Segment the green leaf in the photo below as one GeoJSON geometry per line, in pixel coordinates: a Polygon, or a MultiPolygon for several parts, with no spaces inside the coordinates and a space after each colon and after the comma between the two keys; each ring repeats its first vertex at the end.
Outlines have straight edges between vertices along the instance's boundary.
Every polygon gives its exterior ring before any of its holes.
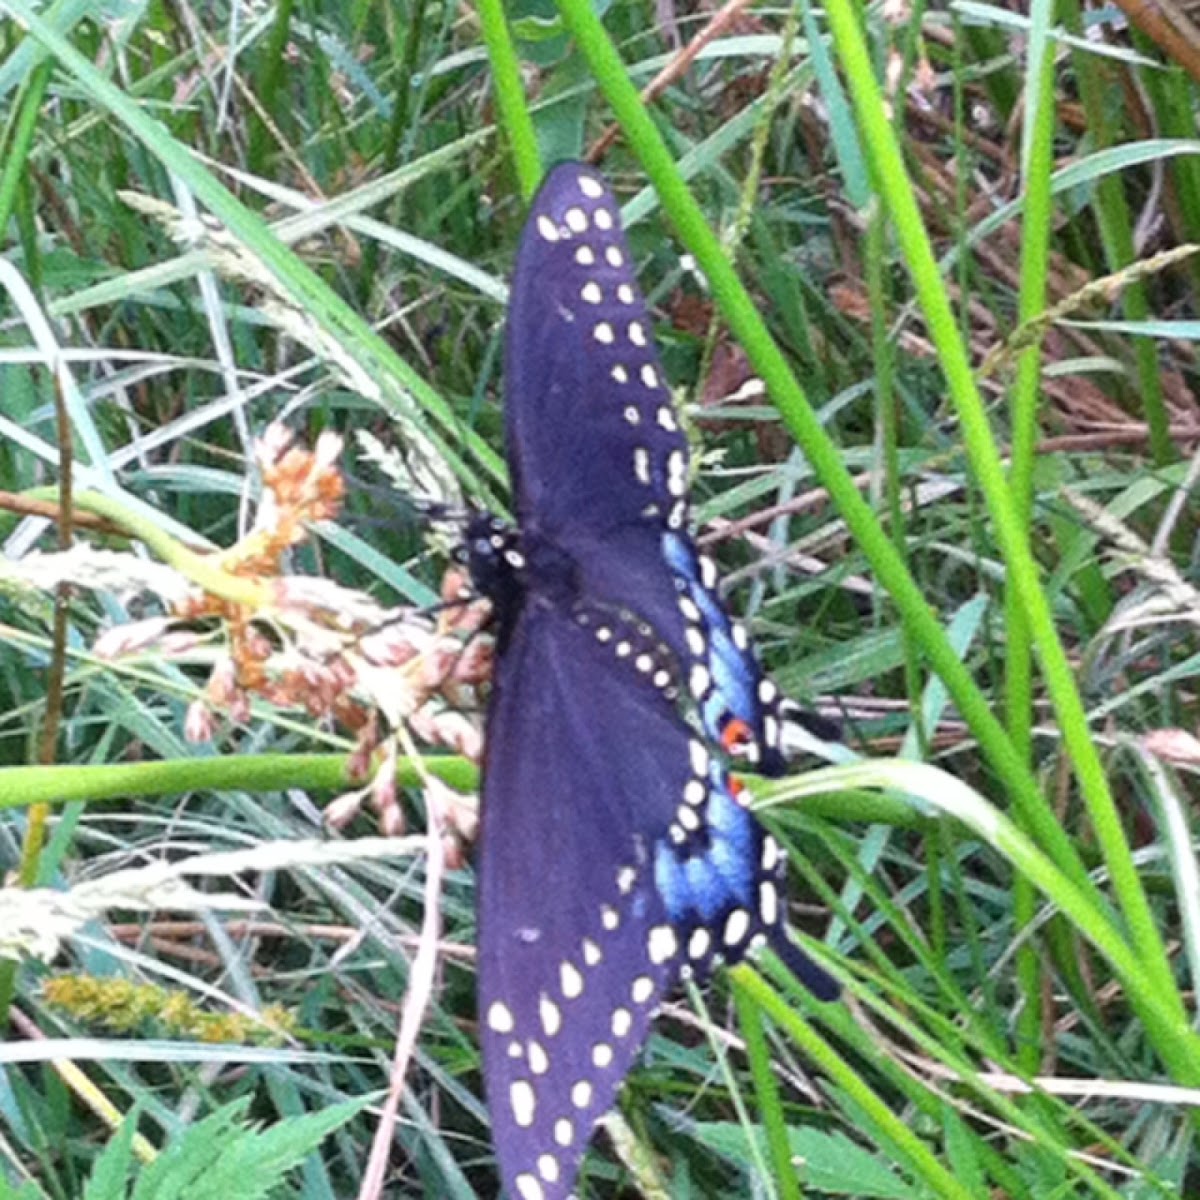
{"type": "Polygon", "coordinates": [[[127,1186],[132,1158],[132,1143],[136,1132],[140,1110],[135,1107],[125,1118],[94,1164],[91,1175],[83,1193],[83,1200],[124,1200],[127,1194],[127,1186]]]}
{"type": "Polygon", "coordinates": [[[250,1099],[244,1097],[220,1109],[180,1134],[139,1176],[130,1195],[124,1186],[129,1162],[128,1145],[135,1122],[130,1119],[103,1154],[86,1192],[86,1200],[176,1200],[264,1200],[328,1135],[363,1108],[368,1099],[357,1098],[311,1114],[283,1121],[262,1131],[247,1126],[244,1119],[250,1099]],[[127,1126],[130,1132],[126,1138],[124,1161],[118,1144],[127,1126]]]}
{"type": "MultiPolygon", "coordinates": [[[[840,1133],[800,1127],[788,1130],[788,1143],[799,1174],[807,1189],[828,1195],[853,1197],[857,1200],[917,1200],[925,1194],[915,1189],[897,1174],[884,1159],[862,1148],[840,1133]]],[[[740,1125],[730,1122],[699,1123],[694,1128],[695,1135],[714,1150],[750,1169],[753,1161],[746,1132],[740,1125]]]]}

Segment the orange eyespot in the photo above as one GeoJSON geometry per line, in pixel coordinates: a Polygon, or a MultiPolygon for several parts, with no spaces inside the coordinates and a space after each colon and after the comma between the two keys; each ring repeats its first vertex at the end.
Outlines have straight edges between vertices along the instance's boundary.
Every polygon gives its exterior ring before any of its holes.
{"type": "Polygon", "coordinates": [[[720,737],[722,746],[728,753],[734,753],[740,748],[753,741],[753,731],[747,723],[739,718],[731,718],[722,730],[720,737]]]}

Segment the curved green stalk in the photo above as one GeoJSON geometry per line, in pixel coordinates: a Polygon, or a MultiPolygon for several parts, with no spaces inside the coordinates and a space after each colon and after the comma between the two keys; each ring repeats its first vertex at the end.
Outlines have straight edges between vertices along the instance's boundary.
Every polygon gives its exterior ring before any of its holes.
{"type": "MultiPolygon", "coordinates": [[[[1136,951],[1158,994],[1183,1017],[1183,1006],[1161,936],[1136,869],[1072,673],[1005,477],[1003,467],[920,213],[898,141],[889,122],[858,19],[858,10],[843,0],[830,0],[826,11],[849,84],[862,134],[876,166],[876,177],[889,210],[957,412],[968,458],[987,504],[1012,585],[1024,611],[1041,664],[1054,710],[1136,951]]],[[[1021,815],[1044,840],[1043,813],[1029,810],[1021,815]]]]}
{"type": "Polygon", "coordinates": [[[572,32],[682,239],[706,275],[722,314],[768,390],[783,419],[797,439],[883,585],[893,597],[906,628],[940,675],[1021,813],[1058,865],[1083,889],[1097,895],[1074,848],[1042,794],[1028,765],[1022,760],[947,637],[943,627],[842,462],[841,451],[824,430],[794,376],[679,173],[667,147],[627,75],[622,62],[587,0],[556,0],[564,21],[572,32]]]}
{"type": "Polygon", "coordinates": [[[735,970],[730,976],[739,1025],[745,1038],[747,1054],[775,1177],[783,1200],[801,1200],[801,1188],[793,1165],[786,1121],[780,1101],[778,1086],[772,1071],[771,1060],[760,1009],[746,990],[742,975],[735,970]]]}
{"type": "Polygon", "coordinates": [[[505,130],[523,197],[528,201],[536,190],[543,174],[534,127],[525,96],[518,57],[505,16],[502,0],[478,0],[478,11],[483,35],[491,65],[499,124],[505,130]]]}
{"type": "Polygon", "coordinates": [[[729,972],[741,994],[755,1003],[783,1028],[810,1062],[815,1063],[850,1099],[875,1127],[875,1135],[888,1142],[910,1171],[937,1195],[952,1200],[974,1200],[971,1191],[956,1180],[882,1098],[866,1084],[859,1073],[806,1021],[794,1010],[749,965],[740,964],[729,972]]]}
{"type": "MultiPolygon", "coordinates": [[[[1018,306],[1018,328],[1036,319],[1045,310],[1047,272],[1052,222],[1051,179],[1055,122],[1054,87],[1054,44],[1047,34],[1053,0],[1038,0],[1029,41],[1024,149],[1022,171],[1025,198],[1018,306]]],[[[1011,402],[1011,443],[1010,484],[1026,546],[1030,546],[1041,377],[1041,338],[1036,338],[1020,353],[1011,402]]],[[[1006,619],[1005,706],[1008,733],[1022,757],[1032,760],[1033,694],[1033,661],[1028,625],[1019,595],[1010,585],[1005,592],[1006,619]]],[[[1016,975],[1022,998],[1017,1021],[1017,1055],[1023,1069],[1032,1074],[1040,1065],[1042,1024],[1041,969],[1037,947],[1023,937],[1016,957],[1016,975]]],[[[1036,896],[1030,882],[1019,876],[1013,883],[1014,927],[1019,934],[1036,916],[1036,896]]]]}
{"type": "MultiPolygon", "coordinates": [[[[35,803],[101,802],[139,797],[173,796],[198,791],[276,791],[294,787],[318,790],[344,789],[364,782],[348,772],[349,754],[265,754],[185,758],[161,761],[77,766],[29,766],[0,768],[0,811],[26,807],[35,803]]],[[[419,785],[422,772],[434,775],[457,790],[470,791],[478,784],[477,768],[458,756],[422,756],[419,766],[409,759],[399,759],[398,778],[404,786],[419,785]]]]}

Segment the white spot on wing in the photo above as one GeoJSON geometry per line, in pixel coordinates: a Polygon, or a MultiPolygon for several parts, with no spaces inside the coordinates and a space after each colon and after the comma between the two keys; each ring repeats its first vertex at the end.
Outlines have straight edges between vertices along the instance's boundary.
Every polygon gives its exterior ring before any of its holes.
{"type": "Polygon", "coordinates": [[[494,1001],[489,1008],[487,1020],[489,1028],[498,1033],[504,1034],[512,1032],[514,1025],[513,1015],[508,1006],[499,1001],[494,1001]]]}
{"type": "Polygon", "coordinates": [[[544,1200],[545,1192],[537,1178],[531,1174],[524,1173],[516,1177],[515,1184],[522,1200],[544,1200]]]}
{"type": "Polygon", "coordinates": [[[526,1080],[517,1080],[510,1085],[510,1101],[514,1119],[517,1125],[523,1128],[530,1128],[534,1121],[536,1110],[536,1095],[531,1083],[526,1080]]]}
{"type": "Polygon", "coordinates": [[[530,1068],[535,1075],[545,1075],[549,1069],[549,1059],[543,1047],[535,1041],[529,1041],[528,1046],[528,1059],[530,1068]]]}
{"type": "Polygon", "coordinates": [[[539,235],[546,241],[552,243],[559,241],[559,232],[557,227],[551,218],[544,214],[537,217],[536,226],[539,235]]]}
{"type": "Polygon", "coordinates": [[[569,229],[575,233],[582,233],[587,230],[589,223],[586,212],[580,207],[571,207],[564,215],[564,219],[569,229]]]}
{"type": "Polygon", "coordinates": [[[591,199],[599,199],[603,197],[604,193],[604,187],[600,182],[590,175],[582,174],[579,177],[579,186],[582,193],[587,197],[591,199]]]}
{"type": "Polygon", "coordinates": [[[739,908],[733,910],[728,917],[725,924],[724,937],[725,944],[730,947],[736,946],[743,942],[749,930],[750,924],[749,914],[743,909],[739,908]]]}
{"type": "Polygon", "coordinates": [[[657,965],[666,962],[676,954],[678,949],[677,937],[671,925],[661,924],[651,928],[648,939],[648,953],[651,962],[657,965]]]}
{"type": "Polygon", "coordinates": [[[577,968],[570,962],[565,961],[560,964],[560,982],[563,995],[568,999],[574,999],[582,994],[584,985],[583,977],[577,968]]]}
{"type": "Polygon", "coordinates": [[[648,1003],[653,996],[655,988],[654,981],[650,976],[642,975],[635,979],[631,987],[631,997],[636,1004],[643,1005],[648,1003]]]}
{"type": "Polygon", "coordinates": [[[760,883],[759,893],[760,915],[763,923],[768,926],[774,925],[778,919],[778,892],[775,883],[765,880],[760,883]]]}
{"type": "Polygon", "coordinates": [[[561,1012],[557,1005],[544,994],[539,998],[539,1012],[543,1028],[547,1036],[552,1036],[556,1035],[562,1024],[561,1012]]]}
{"type": "Polygon", "coordinates": [[[761,859],[763,872],[770,873],[774,871],[779,861],[779,847],[777,841],[769,835],[764,838],[761,859]]]}

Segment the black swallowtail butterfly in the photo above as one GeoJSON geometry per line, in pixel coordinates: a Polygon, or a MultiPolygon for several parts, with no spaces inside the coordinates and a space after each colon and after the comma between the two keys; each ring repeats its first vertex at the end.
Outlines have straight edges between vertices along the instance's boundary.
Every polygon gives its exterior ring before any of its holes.
{"type": "Polygon", "coordinates": [[[781,851],[748,811],[726,769],[725,753],[739,753],[767,774],[782,770],[777,695],[716,595],[713,565],[700,556],[688,532],[688,443],[678,427],[613,197],[600,174],[570,162],[553,169],[535,199],[520,244],[510,301],[506,350],[506,441],[518,520],[516,530],[481,514],[468,527],[466,552],[476,587],[496,606],[497,660],[487,724],[479,871],[479,1000],[485,1079],[503,1183],[513,1200],[561,1200],[570,1196],[594,1123],[610,1107],[662,997],[685,974],[703,979],[716,961],[736,962],[760,939],[768,941],[818,997],[834,998],[838,986],[790,941],[783,924],[781,851]]]}

